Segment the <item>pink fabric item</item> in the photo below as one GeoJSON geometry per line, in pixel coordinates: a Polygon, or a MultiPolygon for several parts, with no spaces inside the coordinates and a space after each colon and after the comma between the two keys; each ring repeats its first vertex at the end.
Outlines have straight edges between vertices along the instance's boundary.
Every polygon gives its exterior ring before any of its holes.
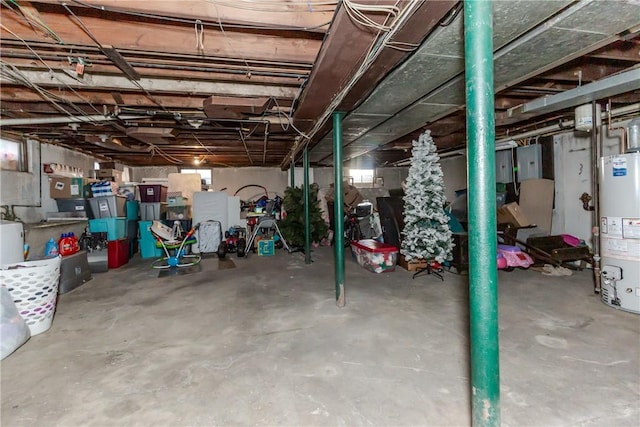
{"type": "Polygon", "coordinates": [[[566,234],[562,234],[561,236],[562,236],[564,243],[570,246],[575,247],[579,246],[581,242],[580,239],[574,236],[566,234]]]}
{"type": "Polygon", "coordinates": [[[516,267],[527,268],[533,264],[533,260],[528,254],[521,251],[517,252],[510,250],[506,250],[498,248],[498,253],[502,255],[507,262],[507,267],[516,267]]]}

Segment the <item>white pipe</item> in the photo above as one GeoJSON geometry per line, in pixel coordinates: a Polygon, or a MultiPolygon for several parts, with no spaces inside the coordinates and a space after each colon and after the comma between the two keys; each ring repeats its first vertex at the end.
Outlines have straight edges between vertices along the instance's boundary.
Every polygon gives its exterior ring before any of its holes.
{"type": "Polygon", "coordinates": [[[132,120],[145,118],[149,116],[136,116],[132,115],[128,116],[120,116],[89,115],[85,116],[71,116],[51,117],[29,118],[4,119],[0,120],[0,127],[9,126],[22,126],[26,125],[49,124],[80,123],[85,123],[109,121],[113,121],[118,119],[127,120],[132,120]]]}
{"type": "MultiPolygon", "coordinates": [[[[514,135],[509,135],[509,136],[496,141],[496,144],[503,143],[513,140],[528,138],[547,134],[567,129],[573,129],[574,124],[574,120],[568,120],[557,124],[548,126],[514,135]]],[[[636,103],[629,105],[611,111],[611,117],[615,117],[635,112],[640,112],[640,103],[636,103]]],[[[608,113],[604,111],[601,115],[603,119],[607,119],[608,113]]]]}

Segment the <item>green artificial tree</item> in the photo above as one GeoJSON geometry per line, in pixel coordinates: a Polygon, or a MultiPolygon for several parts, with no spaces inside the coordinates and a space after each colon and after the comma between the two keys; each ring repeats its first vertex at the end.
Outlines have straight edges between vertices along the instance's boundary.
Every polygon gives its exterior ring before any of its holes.
{"type": "Polygon", "coordinates": [[[404,219],[405,225],[400,251],[407,261],[424,259],[429,262],[435,261],[441,263],[450,259],[453,246],[452,235],[448,223],[449,218],[443,209],[445,202],[443,173],[440,164],[440,159],[436,151],[436,146],[430,134],[427,130],[417,141],[413,141],[412,157],[405,188],[404,205],[404,219]]]}
{"type": "MultiPolygon", "coordinates": [[[[291,246],[304,246],[305,236],[304,211],[304,196],[302,187],[288,187],[285,191],[285,195],[283,201],[283,205],[286,212],[286,217],[279,222],[279,227],[284,237],[291,246]]],[[[322,218],[321,211],[317,197],[318,191],[318,185],[313,183],[310,187],[310,222],[311,240],[315,242],[320,242],[328,234],[328,227],[322,218]]]]}

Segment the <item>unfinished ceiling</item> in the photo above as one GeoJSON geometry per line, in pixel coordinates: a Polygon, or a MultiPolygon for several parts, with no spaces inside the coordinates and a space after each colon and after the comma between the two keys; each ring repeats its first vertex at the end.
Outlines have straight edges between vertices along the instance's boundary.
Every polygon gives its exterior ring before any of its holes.
{"type": "MultiPolygon", "coordinates": [[[[428,127],[441,151],[465,147],[463,30],[461,4],[455,1],[412,1],[229,0],[144,2],[132,0],[34,1],[2,0],[1,121],[3,136],[27,135],[133,165],[182,165],[190,168],[195,161],[212,166],[287,166],[293,156],[297,161],[306,143],[314,165],[332,165],[332,141],[329,116],[334,109],[348,112],[344,122],[344,159],[370,166],[398,164],[410,156],[410,140],[428,127]]],[[[494,50],[497,136],[524,135],[529,131],[572,118],[573,106],[570,102],[548,110],[529,103],[544,96],[562,94],[614,76],[633,83],[591,96],[626,114],[636,114],[640,93],[633,81],[640,62],[640,4],[637,0],[609,1],[533,1],[494,1],[494,50]]]]}

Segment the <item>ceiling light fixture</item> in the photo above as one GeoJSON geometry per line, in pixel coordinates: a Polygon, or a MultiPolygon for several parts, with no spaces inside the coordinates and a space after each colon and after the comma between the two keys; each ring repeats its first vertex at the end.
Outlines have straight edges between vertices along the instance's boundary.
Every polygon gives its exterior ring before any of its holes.
{"type": "Polygon", "coordinates": [[[203,120],[187,120],[187,123],[191,126],[196,129],[200,128],[204,122],[203,120]]]}

